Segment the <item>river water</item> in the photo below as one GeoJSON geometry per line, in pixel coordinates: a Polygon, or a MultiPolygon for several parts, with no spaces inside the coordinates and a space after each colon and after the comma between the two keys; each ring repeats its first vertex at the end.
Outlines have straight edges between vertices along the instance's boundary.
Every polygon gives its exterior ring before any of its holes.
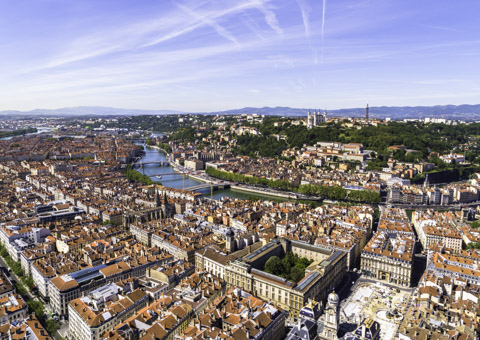
{"type": "Polygon", "coordinates": [[[34,132],[22,135],[12,136],[0,138],[0,140],[9,140],[13,138],[14,137],[25,136],[29,135],[33,135],[40,134],[45,132],[49,132],[53,130],[52,128],[40,127],[38,127],[37,130],[37,132],[34,132]]]}
{"type": "MultiPolygon", "coordinates": [[[[181,189],[183,188],[183,178],[181,174],[176,173],[174,169],[170,166],[161,166],[151,164],[153,165],[146,165],[143,170],[141,168],[136,170],[148,176],[153,180],[161,182],[164,186],[172,188],[181,189]],[[161,178],[156,178],[157,174],[163,177],[161,178]]],[[[235,191],[228,189],[213,191],[213,198],[218,200],[225,196],[235,198],[247,199],[253,197],[266,200],[277,199],[272,197],[257,194],[235,191]]],[[[141,162],[150,162],[167,161],[166,154],[155,148],[145,147],[145,155],[142,157],[141,162]]],[[[184,181],[185,190],[189,187],[195,186],[203,183],[194,179],[186,177],[184,181]]],[[[205,189],[200,191],[204,194],[205,197],[210,197],[210,189],[205,189]]]]}

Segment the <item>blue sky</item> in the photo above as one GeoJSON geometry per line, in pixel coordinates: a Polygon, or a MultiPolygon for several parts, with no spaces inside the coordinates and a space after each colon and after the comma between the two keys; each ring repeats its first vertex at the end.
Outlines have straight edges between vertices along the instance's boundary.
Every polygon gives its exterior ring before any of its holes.
{"type": "Polygon", "coordinates": [[[168,109],[186,111],[214,111],[251,106],[278,106],[336,108],[363,107],[367,101],[372,106],[458,104],[479,104],[480,97],[480,0],[212,0],[208,1],[168,0],[0,0],[0,110],[15,109],[23,110],[88,105],[146,109],[168,109]]]}

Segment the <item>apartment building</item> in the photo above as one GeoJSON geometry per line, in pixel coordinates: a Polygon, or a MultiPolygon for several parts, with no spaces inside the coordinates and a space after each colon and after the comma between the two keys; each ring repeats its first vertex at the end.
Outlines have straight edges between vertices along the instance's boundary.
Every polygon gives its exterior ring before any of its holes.
{"type": "Polygon", "coordinates": [[[420,242],[425,250],[431,246],[437,244],[442,244],[446,247],[455,251],[456,252],[460,252],[462,248],[462,236],[457,227],[461,223],[458,216],[453,212],[440,212],[429,210],[425,211],[415,211],[412,216],[412,221],[420,242]]]}
{"type": "Polygon", "coordinates": [[[220,338],[253,339],[264,340],[271,339],[282,339],[285,335],[285,322],[288,314],[283,310],[273,305],[270,301],[255,297],[248,293],[238,288],[232,288],[223,296],[216,298],[202,313],[197,316],[183,334],[177,337],[181,339],[204,338],[220,338]]]}
{"type": "Polygon", "coordinates": [[[14,323],[19,322],[26,318],[28,311],[28,306],[21,296],[21,295],[14,293],[0,297],[0,326],[9,323],[14,323]]]}
{"type": "Polygon", "coordinates": [[[411,283],[413,269],[415,248],[415,240],[412,236],[400,235],[392,236],[385,232],[378,232],[368,243],[362,251],[361,264],[361,269],[368,274],[380,280],[399,285],[409,287],[411,283]]]}
{"type": "Polygon", "coordinates": [[[51,279],[48,288],[50,300],[50,304],[54,312],[58,313],[61,317],[68,318],[68,305],[70,301],[90,292],[107,283],[113,283],[130,278],[136,278],[145,276],[147,269],[159,263],[158,259],[152,258],[151,261],[144,262],[134,266],[122,261],[111,263],[106,263],[84,269],[65,275],[57,276],[51,279]]]}
{"type": "Polygon", "coordinates": [[[101,335],[107,331],[111,330],[115,325],[125,320],[138,310],[146,306],[148,299],[147,293],[139,289],[131,290],[128,288],[118,286],[115,284],[108,284],[93,291],[88,295],[72,300],[69,304],[68,308],[70,317],[69,322],[69,335],[72,339],[83,340],[94,340],[101,339],[101,335]]]}
{"type": "Polygon", "coordinates": [[[104,334],[103,338],[108,339],[116,339],[128,337],[164,339],[168,340],[177,339],[185,333],[191,321],[216,299],[224,297],[226,282],[211,274],[206,272],[197,272],[185,278],[173,289],[163,294],[151,304],[140,310],[129,318],[120,323],[104,334]]]}
{"type": "MultiPolygon", "coordinates": [[[[0,240],[14,261],[20,261],[20,255],[22,251],[31,248],[40,243],[44,242],[46,237],[51,234],[49,229],[43,228],[38,228],[31,225],[25,225],[23,221],[17,220],[12,223],[0,225],[0,240]]],[[[30,224],[33,224],[33,219],[30,224]]]]}

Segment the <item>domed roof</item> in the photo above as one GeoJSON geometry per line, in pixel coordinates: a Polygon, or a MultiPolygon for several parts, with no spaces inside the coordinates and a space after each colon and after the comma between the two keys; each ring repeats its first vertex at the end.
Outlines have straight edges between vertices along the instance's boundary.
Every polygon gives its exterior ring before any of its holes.
{"type": "Polygon", "coordinates": [[[333,292],[328,295],[328,302],[331,304],[338,305],[339,301],[339,297],[338,294],[335,293],[335,291],[331,291],[333,292]]]}
{"type": "Polygon", "coordinates": [[[320,316],[321,314],[320,305],[321,304],[314,300],[315,299],[311,300],[309,299],[308,303],[300,310],[300,316],[317,320],[320,316]]]}
{"type": "Polygon", "coordinates": [[[234,234],[233,230],[229,228],[227,232],[226,231],[226,236],[229,237],[233,237],[234,235],[234,234]]]}

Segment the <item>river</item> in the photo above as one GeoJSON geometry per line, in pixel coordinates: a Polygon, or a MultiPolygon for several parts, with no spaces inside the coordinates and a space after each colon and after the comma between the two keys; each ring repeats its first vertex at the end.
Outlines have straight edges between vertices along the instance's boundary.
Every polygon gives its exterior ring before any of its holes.
{"type": "Polygon", "coordinates": [[[34,132],[21,135],[12,136],[0,138],[0,140],[9,140],[13,138],[13,137],[17,137],[31,135],[41,134],[41,133],[53,131],[53,129],[52,128],[42,127],[38,127],[37,130],[37,132],[34,132]]]}
{"type": "MultiPolygon", "coordinates": [[[[152,180],[159,181],[166,187],[181,189],[183,188],[183,179],[181,174],[176,173],[174,169],[170,166],[146,165],[144,168],[144,173],[149,176],[152,180]],[[162,175],[161,179],[157,178],[156,175],[162,175]]],[[[228,197],[245,199],[254,197],[265,200],[284,200],[279,198],[274,198],[270,196],[241,192],[228,189],[220,190],[213,191],[213,198],[218,200],[226,196],[228,197]]],[[[145,155],[142,157],[141,162],[150,162],[167,161],[166,154],[155,148],[145,147],[145,155]]],[[[184,181],[185,189],[189,187],[195,186],[203,183],[194,179],[186,177],[184,181]]],[[[210,189],[200,190],[206,197],[210,197],[210,189]]],[[[140,168],[136,171],[143,172],[140,168]]]]}

